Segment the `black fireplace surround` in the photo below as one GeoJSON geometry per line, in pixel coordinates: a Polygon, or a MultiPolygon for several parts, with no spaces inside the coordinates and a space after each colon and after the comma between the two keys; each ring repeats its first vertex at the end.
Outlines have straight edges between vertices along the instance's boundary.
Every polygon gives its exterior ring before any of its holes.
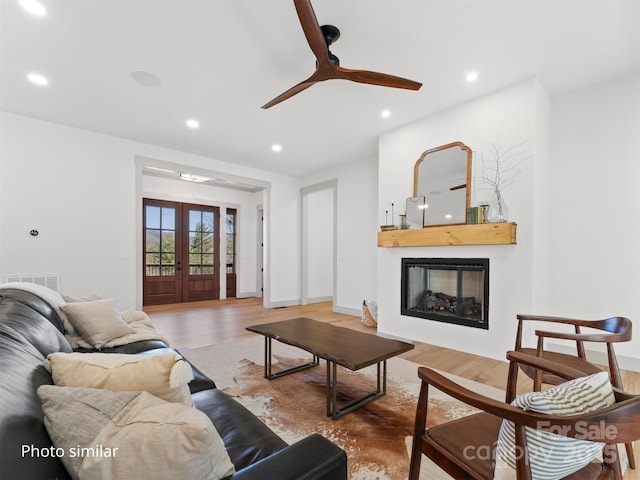
{"type": "Polygon", "coordinates": [[[416,317],[477,328],[488,329],[489,293],[489,258],[403,258],[401,278],[401,315],[416,317]]]}

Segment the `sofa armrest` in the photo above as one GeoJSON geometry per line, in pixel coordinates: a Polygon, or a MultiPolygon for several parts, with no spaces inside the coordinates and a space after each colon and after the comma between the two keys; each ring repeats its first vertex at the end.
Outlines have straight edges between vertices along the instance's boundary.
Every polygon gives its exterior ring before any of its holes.
{"type": "Polygon", "coordinates": [[[168,345],[164,342],[160,340],[140,340],[128,344],[112,347],[103,348],[99,350],[94,348],[89,348],[81,347],[74,349],[75,352],[80,353],[109,353],[132,354],[137,354],[150,352],[161,349],[169,349],[168,345]]]}
{"type": "Polygon", "coordinates": [[[311,435],[235,473],[229,480],[296,480],[300,479],[309,480],[347,480],[347,460],[346,453],[340,448],[319,434],[311,434],[311,435]]]}

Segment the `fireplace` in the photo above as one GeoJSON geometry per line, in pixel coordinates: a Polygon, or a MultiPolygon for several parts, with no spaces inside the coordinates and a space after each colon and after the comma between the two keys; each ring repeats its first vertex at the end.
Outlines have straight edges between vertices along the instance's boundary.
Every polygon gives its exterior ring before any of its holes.
{"type": "Polygon", "coordinates": [[[467,258],[403,258],[401,280],[401,314],[416,317],[484,329],[488,329],[489,271],[489,259],[467,258]]]}

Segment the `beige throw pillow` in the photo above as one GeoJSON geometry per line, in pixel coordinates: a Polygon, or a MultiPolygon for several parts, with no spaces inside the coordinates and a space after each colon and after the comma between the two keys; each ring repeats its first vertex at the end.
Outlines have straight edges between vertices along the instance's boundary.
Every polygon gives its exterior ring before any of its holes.
{"type": "Polygon", "coordinates": [[[115,303],[113,299],[106,299],[94,301],[68,303],[60,307],[75,330],[81,337],[94,347],[99,349],[109,341],[136,332],[124,320],[122,316],[115,307],[115,303]]]}
{"type": "Polygon", "coordinates": [[[83,353],[62,353],[58,352],[49,355],[44,365],[52,375],[55,385],[62,386],[97,388],[119,391],[144,391],[170,402],[179,402],[189,406],[193,406],[188,384],[193,378],[193,372],[189,363],[176,353],[152,354],[143,355],[131,354],[83,353]]]}
{"type": "Polygon", "coordinates": [[[46,385],[37,390],[42,403],[45,426],[61,459],[74,478],[83,480],[136,479],[172,480],[178,478],[193,480],[218,480],[233,474],[235,470],[220,436],[208,417],[199,410],[175,403],[166,402],[145,392],[116,392],[86,388],[61,387],[46,385]]]}

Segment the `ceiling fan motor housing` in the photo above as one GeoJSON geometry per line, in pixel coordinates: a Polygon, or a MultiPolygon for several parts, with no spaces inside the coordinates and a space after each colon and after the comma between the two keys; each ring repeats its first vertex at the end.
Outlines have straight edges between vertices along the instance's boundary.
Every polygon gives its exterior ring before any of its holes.
{"type": "Polygon", "coordinates": [[[340,38],[340,30],[336,27],[332,25],[324,25],[320,27],[322,31],[327,47],[327,51],[330,62],[334,65],[338,66],[340,63],[339,58],[335,55],[329,50],[329,46],[340,38]]]}
{"type": "Polygon", "coordinates": [[[340,38],[340,30],[336,27],[332,25],[324,25],[320,27],[326,42],[327,46],[329,46],[340,38]]]}

